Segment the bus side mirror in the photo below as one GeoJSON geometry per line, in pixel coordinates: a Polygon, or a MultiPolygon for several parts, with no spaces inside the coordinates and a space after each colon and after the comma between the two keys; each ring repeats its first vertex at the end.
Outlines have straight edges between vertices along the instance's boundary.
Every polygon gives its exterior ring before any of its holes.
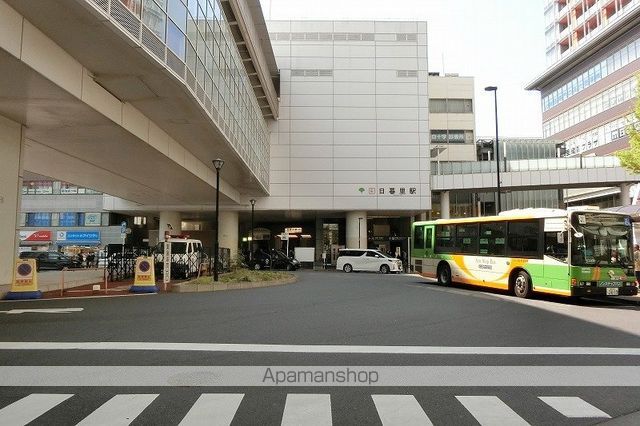
{"type": "Polygon", "coordinates": [[[583,238],[584,236],[584,234],[580,232],[576,232],[575,234],[574,232],[574,237],[577,238],[583,238]]]}

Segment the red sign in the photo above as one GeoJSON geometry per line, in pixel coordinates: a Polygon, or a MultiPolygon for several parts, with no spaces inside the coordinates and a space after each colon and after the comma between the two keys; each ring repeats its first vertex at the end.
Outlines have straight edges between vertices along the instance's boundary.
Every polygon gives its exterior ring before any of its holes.
{"type": "Polygon", "coordinates": [[[20,240],[25,241],[46,242],[51,241],[52,233],[48,230],[42,230],[38,231],[20,231],[20,240]]]}

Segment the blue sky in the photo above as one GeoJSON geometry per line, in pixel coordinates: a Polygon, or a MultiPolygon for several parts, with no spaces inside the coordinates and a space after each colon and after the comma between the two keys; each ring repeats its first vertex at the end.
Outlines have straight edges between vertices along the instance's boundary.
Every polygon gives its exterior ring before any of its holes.
{"type": "Polygon", "coordinates": [[[478,137],[494,135],[495,131],[492,94],[484,92],[484,86],[498,85],[499,132],[501,136],[520,136],[541,137],[541,110],[539,92],[526,92],[523,87],[545,69],[544,52],[544,31],[543,14],[544,0],[317,0],[260,0],[266,19],[295,19],[424,20],[428,22],[429,52],[429,70],[475,77],[476,95],[476,128],[478,137]]]}

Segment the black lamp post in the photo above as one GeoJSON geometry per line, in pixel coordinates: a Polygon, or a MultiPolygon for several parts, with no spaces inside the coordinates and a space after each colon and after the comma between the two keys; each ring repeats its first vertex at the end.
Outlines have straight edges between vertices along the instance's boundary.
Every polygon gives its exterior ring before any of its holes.
{"type": "Polygon", "coordinates": [[[251,262],[252,258],[252,254],[254,235],[254,212],[256,200],[255,199],[251,199],[250,201],[251,205],[251,239],[249,247],[249,259],[251,262]]]}
{"type": "Polygon", "coordinates": [[[358,220],[359,221],[358,232],[359,239],[358,240],[358,248],[361,248],[361,221],[365,218],[359,217],[358,220]]]}
{"type": "Polygon", "coordinates": [[[495,155],[497,168],[496,172],[497,180],[497,184],[496,203],[497,209],[496,214],[499,214],[501,211],[501,200],[500,196],[501,192],[500,185],[500,159],[499,150],[498,127],[498,120],[497,97],[497,86],[489,86],[485,87],[485,91],[493,92],[494,94],[495,123],[495,130],[496,134],[495,141],[495,155]]]}
{"type": "Polygon", "coordinates": [[[213,160],[213,164],[216,170],[216,197],[215,220],[215,233],[214,256],[214,282],[218,282],[218,276],[219,246],[219,192],[220,180],[219,175],[220,171],[224,164],[224,160],[220,159],[213,160]]]}

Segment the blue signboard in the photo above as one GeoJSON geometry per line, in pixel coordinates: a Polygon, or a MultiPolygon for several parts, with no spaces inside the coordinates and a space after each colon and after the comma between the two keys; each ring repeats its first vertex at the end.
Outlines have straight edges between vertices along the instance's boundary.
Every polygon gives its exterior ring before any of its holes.
{"type": "Polygon", "coordinates": [[[98,244],[101,242],[101,238],[100,231],[57,231],[56,234],[57,235],[56,239],[58,243],[67,244],[79,243],[92,244],[98,244]]]}

